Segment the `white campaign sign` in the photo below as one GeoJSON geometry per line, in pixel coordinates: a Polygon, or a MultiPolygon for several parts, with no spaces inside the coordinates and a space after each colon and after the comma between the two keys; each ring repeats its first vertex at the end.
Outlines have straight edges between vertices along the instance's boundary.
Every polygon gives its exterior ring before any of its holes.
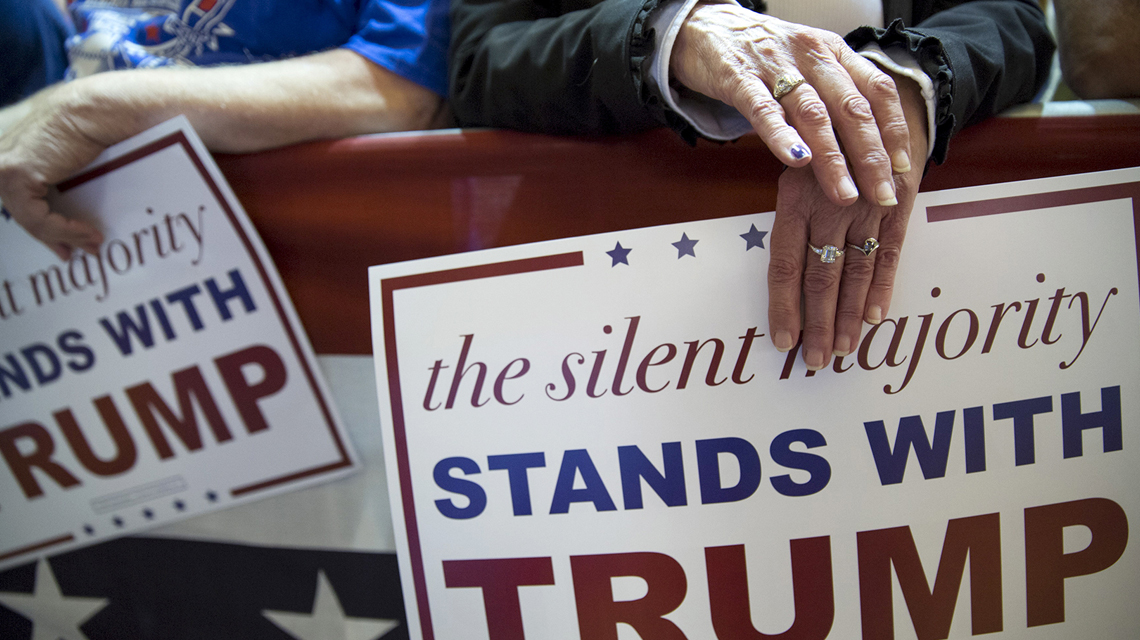
{"type": "Polygon", "coordinates": [[[96,222],[107,237],[98,255],[80,253],[63,263],[10,220],[0,220],[0,400],[0,568],[51,553],[337,477],[353,470],[356,458],[334,412],[302,328],[264,247],[209,155],[184,119],[176,119],[109,150],[83,172],[59,185],[52,202],[55,209],[96,222]]]}
{"type": "Polygon", "coordinates": [[[857,351],[810,375],[796,354],[777,353],[766,334],[766,272],[772,213],[650,228],[373,267],[369,273],[378,384],[394,520],[413,639],[608,639],[847,638],[1119,638],[1140,636],[1140,555],[1129,541],[1128,523],[1139,516],[1140,312],[1134,215],[1140,192],[1140,169],[924,194],[914,210],[889,319],[866,332],[857,351]]]}

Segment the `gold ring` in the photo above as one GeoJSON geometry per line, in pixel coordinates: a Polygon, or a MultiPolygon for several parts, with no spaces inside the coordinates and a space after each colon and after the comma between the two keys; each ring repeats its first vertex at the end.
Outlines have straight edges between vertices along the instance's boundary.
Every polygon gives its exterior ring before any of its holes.
{"type": "Polygon", "coordinates": [[[853,243],[848,243],[848,246],[862,252],[865,256],[869,256],[880,246],[878,241],[873,237],[871,237],[866,239],[863,245],[857,245],[853,243]]]}
{"type": "Polygon", "coordinates": [[[777,78],[773,91],[773,97],[778,101],[805,82],[804,78],[796,74],[785,74],[777,78]]]}

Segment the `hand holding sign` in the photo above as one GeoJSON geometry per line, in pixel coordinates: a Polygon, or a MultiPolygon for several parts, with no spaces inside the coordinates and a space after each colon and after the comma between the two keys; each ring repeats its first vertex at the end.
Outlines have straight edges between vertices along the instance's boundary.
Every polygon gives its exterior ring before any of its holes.
{"type": "Polygon", "coordinates": [[[826,368],[803,368],[796,349],[781,354],[765,339],[768,302],[756,281],[769,264],[760,236],[775,223],[771,213],[682,224],[373,267],[370,276],[382,424],[407,607],[413,638],[522,637],[531,628],[552,639],[614,638],[623,624],[651,638],[715,638],[784,633],[807,637],[895,637],[897,617],[908,615],[919,638],[976,632],[1019,637],[1029,628],[1058,624],[1072,637],[1130,637],[1140,632],[1140,614],[1125,595],[1140,589],[1140,557],[1127,553],[1128,519],[1140,511],[1136,455],[1128,433],[1140,417],[1130,399],[1140,392],[1140,290],[1137,280],[1134,205],[1140,198],[1140,170],[918,196],[890,312],[826,368]],[[1083,552],[1061,544],[1070,527],[1084,527],[1091,538],[1083,552]],[[1068,231],[1066,253],[1038,251],[1061,226],[1068,231]],[[1006,604],[1025,601],[1024,619],[1006,604]],[[945,246],[967,247],[968,261],[945,246]],[[970,596],[959,598],[968,569],[970,596]]]}

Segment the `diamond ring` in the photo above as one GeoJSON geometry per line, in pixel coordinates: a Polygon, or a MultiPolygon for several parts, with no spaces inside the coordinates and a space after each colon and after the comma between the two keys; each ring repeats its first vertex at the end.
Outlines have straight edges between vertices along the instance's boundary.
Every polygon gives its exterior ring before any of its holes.
{"type": "Polygon", "coordinates": [[[829,264],[833,263],[846,252],[835,245],[825,245],[822,247],[817,247],[808,242],[809,248],[814,252],[820,256],[821,262],[829,264]]]}
{"type": "Polygon", "coordinates": [[[785,74],[778,77],[773,88],[773,98],[778,101],[805,82],[805,79],[797,74],[785,74]]]}
{"type": "Polygon", "coordinates": [[[860,246],[853,243],[848,243],[848,246],[862,252],[865,256],[869,256],[880,246],[878,241],[873,237],[871,237],[866,239],[864,243],[860,246]]]}

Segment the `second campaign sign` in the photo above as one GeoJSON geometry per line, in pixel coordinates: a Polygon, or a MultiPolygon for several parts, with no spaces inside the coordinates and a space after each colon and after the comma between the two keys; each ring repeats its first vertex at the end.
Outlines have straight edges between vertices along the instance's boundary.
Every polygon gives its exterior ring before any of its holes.
{"type": "Polygon", "coordinates": [[[57,186],[51,206],[99,226],[106,239],[95,253],[77,251],[64,263],[10,219],[0,219],[0,569],[185,518],[344,476],[355,469],[355,455],[335,413],[307,340],[274,267],[255,230],[202,144],[184,118],[174,119],[112,148],[87,168],[57,186]]]}
{"type": "Polygon", "coordinates": [[[1134,218],[1140,171],[1133,170],[922,195],[914,211],[889,318],[867,328],[856,352],[810,374],[795,353],[779,353],[767,335],[766,273],[772,213],[612,233],[371,268],[373,335],[390,488],[411,636],[424,639],[501,640],[931,638],[1140,638],[1140,561],[1128,527],[1140,512],[1137,397],[1140,390],[1140,307],[1134,218]]]}

